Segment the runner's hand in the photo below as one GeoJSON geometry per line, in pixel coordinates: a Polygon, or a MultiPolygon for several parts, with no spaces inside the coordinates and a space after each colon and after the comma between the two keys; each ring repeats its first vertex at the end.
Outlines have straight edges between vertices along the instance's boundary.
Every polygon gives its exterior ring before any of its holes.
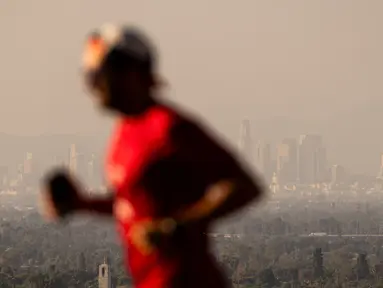
{"type": "Polygon", "coordinates": [[[147,255],[151,253],[156,249],[161,247],[168,237],[172,235],[176,228],[176,222],[170,218],[167,218],[160,221],[155,221],[147,220],[139,222],[135,224],[131,227],[129,235],[132,242],[135,247],[144,254],[147,255]]]}
{"type": "Polygon", "coordinates": [[[44,216],[49,220],[57,220],[66,216],[80,207],[81,199],[79,195],[77,187],[66,171],[55,171],[44,179],[44,186],[42,194],[42,210],[44,216]]]}

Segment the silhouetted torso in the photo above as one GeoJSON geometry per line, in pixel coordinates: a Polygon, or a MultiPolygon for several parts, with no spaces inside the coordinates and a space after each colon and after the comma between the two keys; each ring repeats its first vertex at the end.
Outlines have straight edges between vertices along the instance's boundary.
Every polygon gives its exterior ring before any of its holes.
{"type": "MultiPolygon", "coordinates": [[[[120,202],[129,203],[131,211],[129,218],[116,215],[118,228],[127,252],[127,262],[136,287],[145,288],[225,287],[223,277],[216,265],[214,259],[210,254],[206,233],[209,223],[197,223],[180,230],[159,249],[149,255],[144,255],[133,246],[129,238],[128,232],[133,223],[147,219],[157,219],[170,216],[201,198],[207,187],[220,177],[219,173],[201,173],[204,168],[201,159],[197,154],[203,155],[204,144],[208,138],[202,140],[194,139],[196,145],[194,151],[197,155],[190,155],[190,150],[183,148],[185,139],[178,139],[179,132],[183,129],[199,129],[192,123],[184,119],[177,113],[171,109],[161,106],[155,106],[139,117],[123,119],[117,126],[111,144],[106,166],[106,175],[116,194],[116,203],[120,202]],[[202,145],[198,146],[200,141],[202,145]]],[[[211,142],[209,148],[215,147],[215,143],[211,142]]]]}

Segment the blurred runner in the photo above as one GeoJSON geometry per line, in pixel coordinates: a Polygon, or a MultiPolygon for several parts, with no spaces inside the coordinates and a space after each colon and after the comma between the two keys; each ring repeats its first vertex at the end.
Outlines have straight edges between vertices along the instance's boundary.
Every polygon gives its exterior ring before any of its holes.
{"type": "Polygon", "coordinates": [[[83,66],[86,83],[93,98],[103,110],[113,112],[117,117],[116,126],[108,152],[105,172],[111,188],[110,196],[102,199],[86,197],[81,191],[80,185],[64,171],[55,171],[46,178],[43,202],[46,215],[52,219],[60,219],[77,212],[94,213],[114,216],[126,251],[126,262],[136,288],[222,288],[228,286],[227,279],[221,272],[209,250],[209,242],[206,234],[212,221],[238,210],[261,196],[262,189],[223,146],[216,141],[200,123],[171,106],[160,102],[155,96],[159,84],[155,75],[156,51],[146,36],[134,27],[105,26],[92,33],[86,41],[83,66]]]}

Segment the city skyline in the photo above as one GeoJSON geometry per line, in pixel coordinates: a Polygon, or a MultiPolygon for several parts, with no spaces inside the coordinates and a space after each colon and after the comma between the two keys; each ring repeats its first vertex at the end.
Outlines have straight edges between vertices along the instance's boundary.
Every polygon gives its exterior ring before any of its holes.
{"type": "MultiPolygon", "coordinates": [[[[272,177],[273,173],[277,173],[280,180],[288,178],[288,182],[295,181],[300,182],[297,168],[291,168],[306,165],[298,161],[299,157],[298,152],[299,142],[312,142],[308,146],[314,146],[306,151],[306,156],[301,156],[301,158],[318,157],[322,157],[323,164],[318,164],[317,168],[310,168],[300,169],[306,173],[311,173],[311,176],[303,176],[313,179],[316,177],[324,178],[317,173],[326,174],[329,178],[334,165],[340,166],[353,174],[363,174],[375,177],[383,174],[382,153],[377,154],[375,158],[376,165],[372,171],[356,171],[340,161],[335,160],[326,156],[327,154],[328,141],[325,141],[321,135],[315,134],[301,134],[294,137],[283,137],[278,140],[273,142],[266,139],[257,138],[253,136],[253,126],[251,121],[246,118],[241,122],[240,135],[242,133],[245,137],[249,137],[249,141],[237,136],[237,147],[240,151],[244,149],[248,151],[244,157],[247,161],[252,163],[253,167],[264,176],[269,181],[272,177]],[[309,172],[310,169],[318,169],[323,172],[309,172]],[[311,152],[317,149],[320,149],[317,152],[311,152]],[[313,153],[318,156],[310,156],[313,153]],[[296,171],[290,172],[295,169],[296,171]]],[[[32,158],[39,163],[40,169],[44,170],[53,165],[60,165],[64,163],[68,163],[70,170],[75,171],[81,166],[80,170],[85,171],[88,169],[88,164],[79,164],[85,161],[89,161],[93,158],[92,163],[97,159],[101,159],[97,166],[102,165],[103,160],[102,151],[108,143],[102,143],[95,146],[91,143],[85,144],[84,140],[80,141],[69,141],[67,145],[61,142],[59,146],[50,145],[49,148],[52,152],[47,152],[43,145],[44,141],[40,142],[37,136],[38,145],[33,148],[26,145],[22,148],[20,147],[18,153],[14,153],[11,160],[1,163],[10,171],[18,171],[20,165],[24,166],[23,170],[27,170],[32,158]],[[23,159],[23,155],[26,155],[27,159],[23,159]],[[39,150],[35,149],[40,146],[39,150]],[[81,147],[79,151],[77,147],[81,147]]],[[[95,177],[101,176],[96,173],[95,177]]]]}
{"type": "Polygon", "coordinates": [[[203,116],[206,121],[233,143],[237,141],[238,121],[244,114],[257,124],[257,138],[271,139],[311,132],[322,134],[328,145],[328,156],[355,170],[373,172],[377,165],[375,156],[383,150],[383,135],[379,124],[383,121],[381,110],[383,103],[380,66],[383,60],[382,18],[379,12],[383,9],[382,1],[339,0],[335,1],[313,1],[292,0],[288,2],[258,1],[243,1],[239,4],[228,0],[192,1],[186,4],[171,0],[164,3],[152,0],[144,1],[117,1],[115,6],[105,2],[94,3],[89,0],[57,3],[42,0],[37,3],[5,1],[0,20],[3,43],[0,72],[2,101],[0,131],[20,135],[36,135],[48,133],[99,134],[99,130],[107,134],[112,123],[107,117],[100,117],[84,91],[79,69],[83,39],[90,30],[105,22],[134,23],[148,31],[159,44],[161,55],[160,72],[169,84],[161,93],[165,99],[172,100],[203,116]],[[34,43],[27,48],[30,53],[24,53],[26,43],[34,43]],[[33,32],[23,37],[26,27],[33,32]],[[18,54],[18,60],[8,56],[18,54]],[[67,15],[71,15],[71,21],[67,22],[67,15]],[[90,14],[87,7],[93,7],[90,14]]]}
{"type": "MultiPolygon", "coordinates": [[[[248,118],[244,118],[241,122],[239,131],[238,146],[239,155],[253,166],[252,167],[268,181],[277,177],[284,183],[315,183],[339,181],[341,178],[341,182],[345,179],[346,175],[359,174],[351,169],[340,162],[329,160],[327,156],[327,146],[321,134],[300,134],[293,137],[285,137],[274,143],[274,145],[264,139],[254,139],[252,131],[252,123],[248,118]]],[[[370,174],[366,172],[361,173],[379,179],[383,179],[383,152],[378,155],[376,160],[378,164],[375,173],[370,174]]]]}

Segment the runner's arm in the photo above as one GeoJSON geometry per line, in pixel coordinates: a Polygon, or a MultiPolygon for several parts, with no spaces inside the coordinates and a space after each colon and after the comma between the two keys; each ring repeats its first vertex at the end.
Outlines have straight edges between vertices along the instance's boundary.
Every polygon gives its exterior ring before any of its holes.
{"type": "Polygon", "coordinates": [[[107,216],[111,216],[113,214],[113,210],[115,199],[114,194],[110,193],[110,195],[103,197],[94,197],[82,200],[79,207],[79,212],[86,213],[91,213],[103,215],[107,216]]]}
{"type": "Polygon", "coordinates": [[[217,182],[207,189],[203,197],[198,201],[186,209],[182,211],[176,216],[177,222],[184,223],[206,219],[213,220],[221,218],[240,210],[252,202],[261,198],[263,194],[263,189],[250,178],[246,174],[240,177],[228,179],[223,179],[217,182]]]}
{"type": "Polygon", "coordinates": [[[69,174],[66,170],[60,169],[50,172],[45,179],[45,193],[43,193],[43,201],[50,211],[56,211],[52,214],[62,217],[74,213],[93,213],[107,215],[112,215],[113,211],[114,197],[114,193],[110,193],[109,195],[102,197],[101,196],[95,197],[90,197],[83,194],[85,194],[81,184],[69,174]]]}
{"type": "Polygon", "coordinates": [[[251,176],[249,172],[225,149],[216,142],[197,126],[189,124],[178,129],[178,139],[183,142],[179,144],[183,151],[186,161],[196,164],[200,167],[199,170],[200,175],[208,178],[209,185],[205,193],[200,200],[178,213],[175,217],[176,222],[184,223],[182,222],[197,221],[205,219],[214,220],[226,216],[243,208],[253,201],[261,199],[265,190],[262,186],[260,181],[255,177],[251,176]]]}

